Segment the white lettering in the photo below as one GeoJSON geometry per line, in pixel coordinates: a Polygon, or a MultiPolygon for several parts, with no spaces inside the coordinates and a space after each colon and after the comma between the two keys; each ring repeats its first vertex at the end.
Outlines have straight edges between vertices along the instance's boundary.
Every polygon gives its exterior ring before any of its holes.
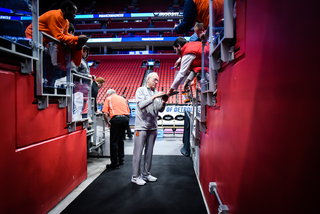
{"type": "Polygon", "coordinates": [[[100,17],[98,18],[102,18],[115,17],[122,17],[125,15],[123,14],[102,14],[98,16],[100,17]]]}
{"type": "Polygon", "coordinates": [[[0,16],[0,19],[5,19],[10,20],[12,18],[9,16],[0,16]]]}
{"type": "Polygon", "coordinates": [[[179,12],[161,12],[157,15],[160,16],[164,17],[171,16],[179,16],[179,12]]]}
{"type": "Polygon", "coordinates": [[[162,41],[165,39],[163,38],[142,38],[142,41],[162,41]]]}

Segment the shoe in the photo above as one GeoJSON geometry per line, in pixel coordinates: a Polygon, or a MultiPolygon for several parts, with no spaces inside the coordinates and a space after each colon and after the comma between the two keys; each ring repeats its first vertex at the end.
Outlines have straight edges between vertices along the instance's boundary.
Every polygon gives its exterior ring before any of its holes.
{"type": "Polygon", "coordinates": [[[130,137],[129,140],[132,140],[134,138],[130,137]]]}
{"type": "Polygon", "coordinates": [[[146,175],[142,175],[142,179],[145,181],[153,182],[157,181],[157,178],[151,175],[145,176],[146,175]]]}
{"type": "Polygon", "coordinates": [[[106,167],[108,169],[120,169],[119,165],[117,164],[118,165],[112,164],[107,164],[106,167]]]}
{"type": "Polygon", "coordinates": [[[132,176],[131,182],[134,183],[136,183],[138,185],[145,185],[146,183],[143,179],[142,180],[140,176],[135,178],[132,176]]]}

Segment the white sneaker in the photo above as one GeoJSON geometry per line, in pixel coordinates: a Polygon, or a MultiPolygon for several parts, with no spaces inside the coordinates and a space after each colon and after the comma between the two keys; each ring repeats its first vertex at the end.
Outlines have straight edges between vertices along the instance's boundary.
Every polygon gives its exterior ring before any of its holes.
{"type": "Polygon", "coordinates": [[[146,183],[143,179],[142,180],[140,176],[135,178],[132,176],[131,182],[136,183],[138,185],[145,185],[146,183]]]}
{"type": "Polygon", "coordinates": [[[146,175],[141,175],[143,180],[146,181],[153,182],[157,181],[157,178],[151,175],[145,176],[146,175]]]}

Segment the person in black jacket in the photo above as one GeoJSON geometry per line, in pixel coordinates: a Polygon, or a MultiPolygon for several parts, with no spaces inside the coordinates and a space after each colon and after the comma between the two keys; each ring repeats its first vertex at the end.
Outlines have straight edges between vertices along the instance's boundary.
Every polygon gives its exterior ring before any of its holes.
{"type": "MultiPolygon", "coordinates": [[[[99,77],[94,81],[93,81],[92,86],[92,97],[96,99],[95,100],[94,107],[96,113],[97,111],[97,100],[98,90],[105,84],[105,80],[101,77],[99,77]]],[[[94,79],[95,76],[93,76],[93,79],[94,79]]]]}

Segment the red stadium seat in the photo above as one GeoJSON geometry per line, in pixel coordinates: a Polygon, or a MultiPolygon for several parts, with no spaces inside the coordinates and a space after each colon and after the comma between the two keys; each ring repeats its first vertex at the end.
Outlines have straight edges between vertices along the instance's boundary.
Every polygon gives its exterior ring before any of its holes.
{"type": "Polygon", "coordinates": [[[101,23],[91,23],[87,24],[76,24],[75,28],[77,29],[75,30],[79,30],[94,29],[101,29],[102,26],[101,23]]]}
{"type": "MultiPolygon", "coordinates": [[[[93,75],[100,76],[104,78],[106,82],[102,89],[99,90],[97,101],[99,103],[103,103],[106,97],[107,90],[111,88],[115,90],[118,94],[126,96],[127,99],[134,99],[135,93],[137,88],[141,86],[145,72],[145,68],[141,68],[142,59],[107,59],[101,61],[97,68],[91,68],[91,74],[93,75]]],[[[161,59],[159,68],[154,68],[154,72],[158,73],[160,81],[158,85],[158,91],[168,91],[173,81],[175,73],[175,70],[171,70],[172,65],[174,65],[176,59],[161,59]]],[[[184,104],[181,93],[178,96],[178,104],[184,104]]],[[[168,103],[176,103],[176,96],[169,99],[168,103]]],[[[183,86],[179,86],[179,91],[181,91],[181,87],[183,86]]]]}

